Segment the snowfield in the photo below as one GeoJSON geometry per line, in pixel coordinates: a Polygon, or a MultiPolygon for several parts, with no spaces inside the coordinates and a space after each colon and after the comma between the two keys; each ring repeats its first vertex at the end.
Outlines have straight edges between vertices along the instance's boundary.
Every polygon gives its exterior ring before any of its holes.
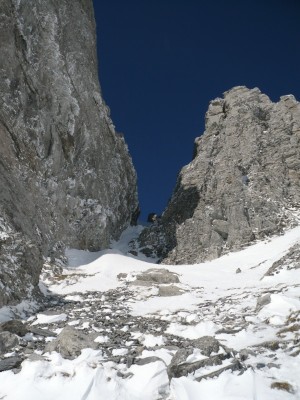
{"type": "MultiPolygon", "coordinates": [[[[21,345],[4,357],[11,357],[22,353],[24,360],[18,369],[0,372],[0,400],[60,400],[159,400],[279,400],[300,399],[300,227],[294,228],[283,235],[257,243],[238,252],[230,253],[216,260],[195,265],[159,265],[143,256],[135,257],[129,253],[128,243],[142,229],[138,227],[126,229],[119,242],[112,244],[111,249],[97,253],[68,249],[69,267],[63,270],[60,275],[42,275],[41,287],[49,295],[49,308],[31,316],[25,321],[32,331],[23,338],[23,351],[21,345]],[[74,345],[77,333],[89,339],[90,346],[76,353],[68,341],[56,343],[67,326],[75,334],[74,345]],[[49,330],[46,340],[34,328],[49,330]],[[210,344],[204,346],[202,340],[210,344]],[[275,270],[268,274],[271,267],[275,270]]],[[[0,310],[0,321],[10,319],[9,309],[0,310]]]]}

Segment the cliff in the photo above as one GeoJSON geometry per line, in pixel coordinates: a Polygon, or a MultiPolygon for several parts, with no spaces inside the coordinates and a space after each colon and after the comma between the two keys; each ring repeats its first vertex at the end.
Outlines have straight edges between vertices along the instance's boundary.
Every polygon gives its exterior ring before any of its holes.
{"type": "Polygon", "coordinates": [[[164,263],[195,263],[208,259],[216,258],[230,250],[237,250],[253,241],[277,234],[299,222],[300,192],[300,105],[292,95],[281,97],[280,102],[274,103],[256,88],[251,90],[244,87],[236,87],[224,93],[224,98],[217,98],[210,103],[206,116],[206,125],[204,134],[196,139],[194,160],[181,170],[171,199],[160,221],[142,232],[139,241],[144,252],[148,254],[157,253],[164,263]]]}
{"type": "Polygon", "coordinates": [[[111,238],[117,239],[124,228],[136,221],[138,210],[136,183],[136,174],[123,137],[116,133],[100,91],[97,64],[95,25],[92,0],[60,0],[42,1],[2,0],[0,6],[0,89],[1,93],[0,106],[0,265],[0,306],[21,300],[36,290],[43,259],[54,262],[56,257],[62,257],[65,245],[81,249],[98,250],[107,246],[111,238]]]}

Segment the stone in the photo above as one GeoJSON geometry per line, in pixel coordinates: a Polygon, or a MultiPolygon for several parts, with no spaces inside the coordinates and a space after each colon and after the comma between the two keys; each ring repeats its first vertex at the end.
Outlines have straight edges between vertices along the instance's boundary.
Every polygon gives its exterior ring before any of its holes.
{"type": "Polygon", "coordinates": [[[141,366],[151,363],[159,361],[161,362],[165,362],[160,358],[155,356],[151,356],[143,358],[138,358],[134,360],[134,364],[141,366]]]}
{"type": "Polygon", "coordinates": [[[153,284],[154,283],[150,281],[146,281],[137,279],[133,281],[131,281],[129,282],[129,286],[138,286],[151,287],[153,284]]]}
{"type": "Polygon", "coordinates": [[[119,280],[123,280],[126,279],[128,274],[124,273],[119,273],[117,276],[117,277],[119,280]]]}
{"type": "Polygon", "coordinates": [[[233,372],[234,371],[240,371],[240,373],[243,373],[245,369],[245,367],[237,360],[235,360],[235,361],[226,366],[219,369],[210,373],[196,378],[195,381],[199,382],[204,379],[213,378],[217,377],[225,371],[229,370],[233,372]]]}
{"type": "Polygon", "coordinates": [[[263,307],[271,302],[271,296],[269,293],[261,296],[257,299],[256,310],[257,312],[261,310],[263,307]]]}
{"type": "Polygon", "coordinates": [[[292,394],[296,392],[295,391],[292,385],[287,382],[282,382],[276,381],[278,382],[274,382],[271,384],[271,388],[274,389],[285,391],[292,394]]]}
{"type": "Polygon", "coordinates": [[[64,260],[65,247],[92,250],[107,248],[111,239],[117,239],[128,225],[135,224],[139,213],[136,184],[136,174],[123,136],[117,133],[111,120],[109,109],[103,100],[98,80],[98,65],[96,51],[96,32],[92,0],[58,0],[33,2],[2,0],[0,8],[0,35],[1,39],[0,80],[1,101],[0,108],[0,267],[0,307],[9,304],[16,304],[28,297],[39,294],[38,283],[44,257],[49,258],[54,264],[56,259],[64,260]]]}
{"type": "Polygon", "coordinates": [[[280,364],[278,364],[271,362],[272,363],[268,363],[267,366],[269,368],[275,368],[280,369],[280,364]]]}
{"type": "Polygon", "coordinates": [[[278,340],[274,340],[270,341],[266,341],[258,344],[252,347],[260,347],[268,349],[272,351],[275,351],[279,349],[280,347],[280,343],[282,343],[278,340]]]}
{"type": "Polygon", "coordinates": [[[152,268],[142,273],[137,275],[137,277],[136,277],[138,281],[143,281],[158,284],[179,283],[179,279],[177,274],[173,273],[168,270],[164,268],[152,268]]]}
{"type": "Polygon", "coordinates": [[[211,336],[203,336],[203,337],[196,339],[195,338],[192,342],[193,346],[201,350],[201,353],[205,356],[209,357],[213,352],[215,353],[219,353],[220,344],[218,340],[211,336]]]}
{"type": "Polygon", "coordinates": [[[168,204],[160,219],[154,224],[144,229],[138,240],[140,251],[152,256],[158,256],[162,264],[192,264],[216,258],[232,250],[239,250],[257,240],[272,236],[298,224],[297,217],[300,207],[300,103],[292,96],[284,96],[275,104],[257,88],[251,89],[239,85],[224,93],[223,97],[211,101],[205,119],[205,133],[195,140],[194,159],[179,172],[175,188],[168,204]]]}
{"type": "Polygon", "coordinates": [[[8,332],[0,332],[0,354],[4,354],[13,350],[13,348],[19,344],[18,336],[12,333],[8,332]]]}
{"type": "Polygon", "coordinates": [[[183,294],[185,292],[178,287],[179,286],[171,285],[164,286],[166,285],[162,286],[159,286],[158,296],[163,297],[174,296],[178,296],[183,294]]]}
{"type": "Polygon", "coordinates": [[[171,361],[171,363],[168,368],[168,373],[169,379],[182,377],[194,372],[199,369],[204,367],[211,366],[221,365],[223,360],[224,360],[230,357],[226,354],[227,355],[221,354],[217,354],[219,355],[212,356],[202,360],[196,361],[191,363],[185,362],[180,364],[176,364],[171,361]]]}
{"type": "Polygon", "coordinates": [[[236,273],[237,274],[242,272],[240,268],[237,268],[236,273]]]}
{"type": "Polygon", "coordinates": [[[33,353],[29,355],[26,359],[26,361],[34,362],[45,361],[46,361],[46,358],[39,354],[33,353]]]}
{"type": "Polygon", "coordinates": [[[28,332],[27,326],[19,320],[10,320],[0,324],[0,332],[7,331],[11,333],[13,333],[21,337],[26,335],[28,332]]]}
{"type": "Polygon", "coordinates": [[[248,356],[255,356],[255,352],[249,349],[243,349],[239,351],[238,354],[241,361],[244,361],[250,357],[248,356]]]}
{"type": "Polygon", "coordinates": [[[177,372],[176,371],[177,366],[185,362],[188,356],[192,354],[193,352],[193,348],[190,346],[182,348],[178,349],[172,358],[171,362],[168,367],[168,375],[169,377],[173,377],[173,374],[177,372]]]}
{"type": "Polygon", "coordinates": [[[0,372],[6,371],[9,370],[16,368],[18,368],[21,364],[23,360],[23,359],[17,356],[12,356],[14,357],[9,357],[2,360],[0,360],[0,372]]]}
{"type": "Polygon", "coordinates": [[[57,335],[57,334],[49,330],[35,327],[32,326],[28,328],[29,331],[35,335],[46,337],[56,337],[57,335]]]}
{"type": "Polygon", "coordinates": [[[131,372],[124,373],[121,371],[117,371],[117,376],[122,378],[123,379],[129,379],[135,375],[131,372]]]}
{"type": "Polygon", "coordinates": [[[70,326],[66,326],[57,337],[57,338],[47,344],[45,348],[45,352],[49,352],[56,351],[62,355],[62,357],[69,359],[73,359],[81,354],[81,350],[85,348],[89,348],[96,349],[98,344],[94,342],[94,338],[82,332],[77,330],[70,326]]]}
{"type": "Polygon", "coordinates": [[[126,359],[126,367],[129,368],[131,367],[134,361],[134,357],[130,356],[127,356],[126,359]]]}
{"type": "Polygon", "coordinates": [[[289,326],[287,326],[281,329],[277,332],[277,336],[281,336],[279,335],[289,332],[296,332],[300,331],[300,324],[293,324],[289,326]]]}
{"type": "Polygon", "coordinates": [[[277,261],[273,263],[273,264],[268,270],[265,274],[265,276],[273,276],[283,270],[295,270],[300,268],[300,244],[298,243],[293,246],[290,249],[287,254],[286,254],[277,261]]]}

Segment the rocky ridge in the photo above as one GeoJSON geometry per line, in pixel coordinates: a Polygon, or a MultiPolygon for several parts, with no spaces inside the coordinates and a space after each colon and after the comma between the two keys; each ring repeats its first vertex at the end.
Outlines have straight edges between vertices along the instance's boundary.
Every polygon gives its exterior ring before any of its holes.
{"type": "Polygon", "coordinates": [[[37,291],[39,275],[44,257],[54,265],[57,258],[63,259],[65,245],[82,249],[97,250],[107,247],[111,239],[117,239],[122,231],[131,223],[136,223],[138,212],[136,174],[123,137],[116,133],[100,91],[97,64],[95,25],[92,0],[35,1],[5,0],[0,3],[0,88],[1,92],[0,109],[0,263],[0,307],[9,303],[17,303],[37,291]]]}
{"type": "Polygon", "coordinates": [[[206,125],[204,134],[195,140],[195,152],[193,161],[181,170],[172,197],[160,220],[141,233],[139,244],[146,255],[158,254],[163,263],[189,264],[215,258],[231,250],[236,250],[251,242],[282,232],[286,228],[299,223],[300,192],[300,104],[292,95],[282,96],[279,102],[274,103],[257,88],[251,90],[240,85],[224,93],[224,98],[217,98],[210,103],[206,116],[206,125]]]}

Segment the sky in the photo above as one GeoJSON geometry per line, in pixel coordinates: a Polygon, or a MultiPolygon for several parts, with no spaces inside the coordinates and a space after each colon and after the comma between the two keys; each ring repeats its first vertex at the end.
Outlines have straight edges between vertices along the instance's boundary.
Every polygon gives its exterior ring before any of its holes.
{"type": "Polygon", "coordinates": [[[257,87],[274,101],[278,101],[281,95],[292,94],[300,101],[300,0],[142,0],[94,0],[95,15],[97,27],[97,43],[100,83],[104,99],[111,110],[111,116],[118,132],[123,132],[138,175],[139,196],[141,211],[141,221],[145,220],[150,212],[162,213],[165,208],[175,186],[177,175],[181,168],[192,160],[194,139],[204,133],[204,121],[209,102],[234,86],[244,85],[250,88],[257,87]]]}

